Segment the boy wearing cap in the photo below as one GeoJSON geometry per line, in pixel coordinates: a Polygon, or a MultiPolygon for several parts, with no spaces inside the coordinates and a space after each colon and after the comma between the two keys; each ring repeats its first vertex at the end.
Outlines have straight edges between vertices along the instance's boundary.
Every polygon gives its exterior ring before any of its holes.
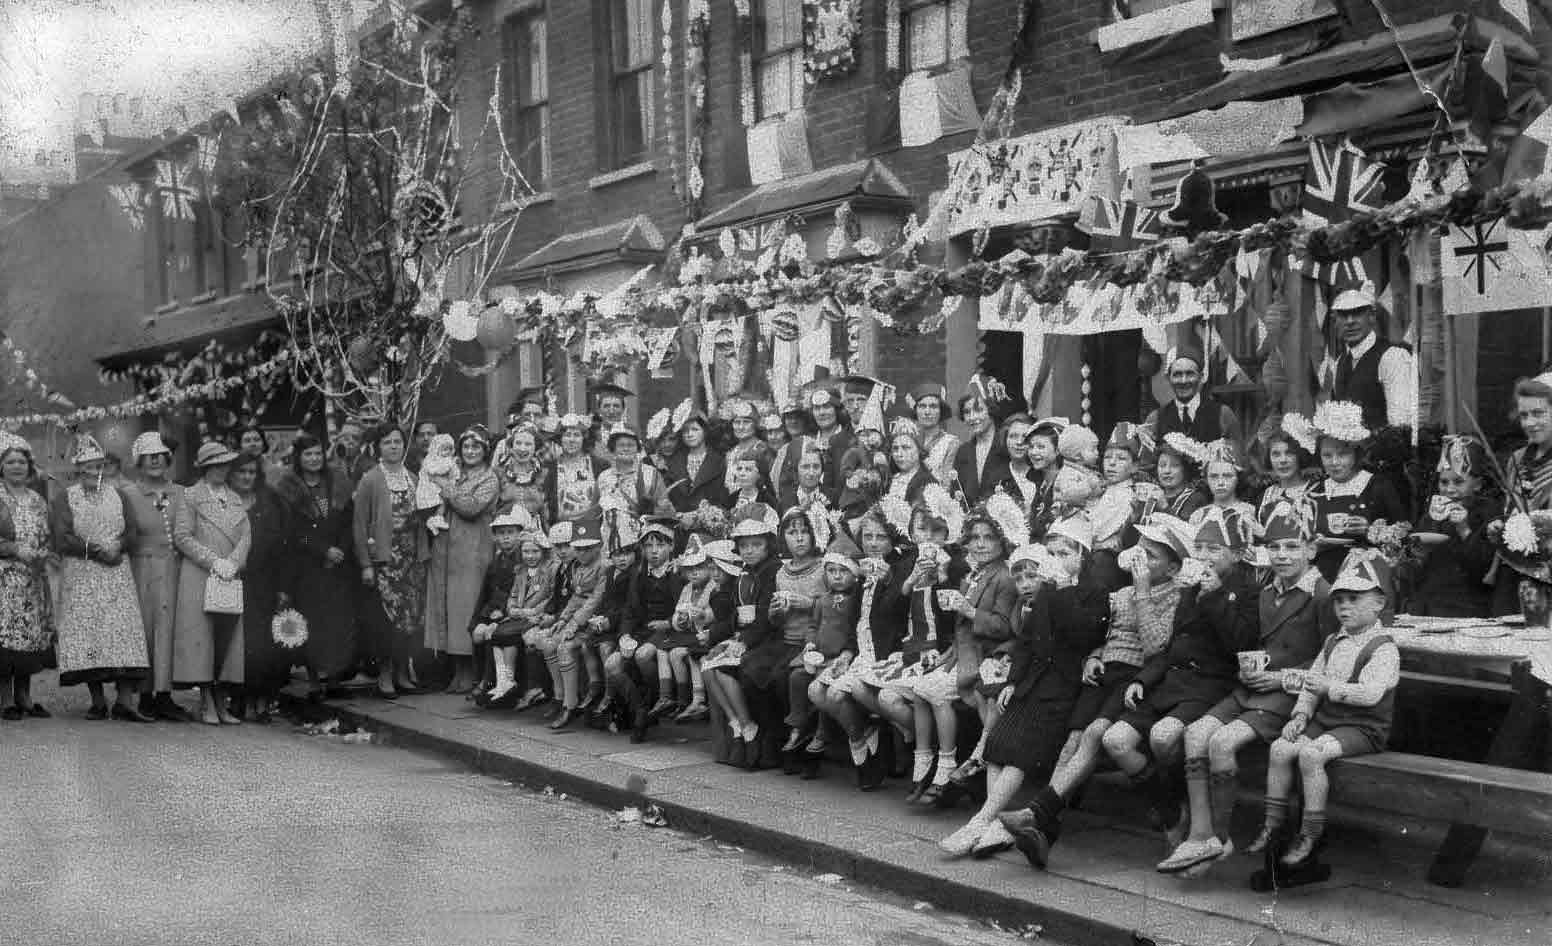
{"type": "Polygon", "coordinates": [[[1257,741],[1269,743],[1278,738],[1294,706],[1303,674],[1337,624],[1330,600],[1330,588],[1313,565],[1315,552],[1313,524],[1302,509],[1285,502],[1272,509],[1262,538],[1273,578],[1259,593],[1259,641],[1238,655],[1238,686],[1206,715],[1189,726],[1185,738],[1185,776],[1191,815],[1189,836],[1157,868],[1162,873],[1179,873],[1229,855],[1234,850],[1228,834],[1235,796],[1238,752],[1257,741]]]}
{"type": "Polygon", "coordinates": [[[558,676],[561,684],[561,706],[549,726],[553,730],[565,729],[580,716],[580,671],[579,662],[584,630],[601,602],[606,585],[607,567],[601,557],[601,525],[598,519],[583,519],[572,524],[571,553],[573,558],[569,582],[572,594],[555,616],[550,645],[545,651],[546,661],[551,663],[552,679],[558,676]]]}
{"type": "MultiPolygon", "coordinates": [[[[620,625],[622,647],[627,646],[627,639],[637,642],[632,658],[639,681],[625,680],[620,689],[628,698],[634,741],[644,741],[647,725],[679,709],[675,696],[675,675],[669,656],[676,643],[683,645],[685,641],[676,641],[672,620],[685,581],[674,564],[675,531],[672,517],[647,517],[642,520],[640,543],[642,562],[631,574],[620,625]]],[[[687,669],[683,685],[689,689],[687,669]]]]}
{"type": "Polygon", "coordinates": [[[587,623],[587,641],[582,649],[589,680],[589,694],[583,705],[590,708],[589,725],[598,728],[610,727],[612,731],[618,731],[617,707],[629,703],[617,686],[617,678],[625,677],[626,665],[619,652],[620,622],[627,605],[630,578],[638,562],[639,532],[629,519],[620,519],[621,527],[610,532],[608,539],[608,578],[599,608],[587,623]]]}
{"type": "Polygon", "coordinates": [[[1385,567],[1382,559],[1355,552],[1331,587],[1339,630],[1327,639],[1302,681],[1301,692],[1280,738],[1271,745],[1263,828],[1247,850],[1251,853],[1264,852],[1281,837],[1287,820],[1295,767],[1302,775],[1303,817],[1299,835],[1279,860],[1281,868],[1311,867],[1324,834],[1329,786],[1326,768],[1331,760],[1382,751],[1388,737],[1400,667],[1399,649],[1379,623],[1386,601],[1379,569],[1385,567]]]}
{"type": "Polygon", "coordinates": [[[519,538],[528,522],[525,515],[513,509],[496,516],[490,525],[495,543],[492,558],[486,568],[480,591],[471,615],[469,629],[473,646],[475,671],[478,677],[473,695],[476,702],[481,702],[496,684],[497,675],[490,651],[489,638],[496,625],[506,618],[506,607],[520,561],[519,538]]]}
{"type": "Polygon", "coordinates": [[[551,591],[546,604],[546,613],[523,635],[526,645],[524,679],[530,683],[530,689],[517,704],[516,709],[520,711],[560,698],[564,691],[558,664],[548,656],[554,647],[556,617],[569,601],[575,587],[572,581],[575,564],[571,544],[574,533],[574,522],[562,521],[551,526],[547,537],[551,550],[551,591]],[[547,694],[543,686],[544,679],[550,680],[551,687],[547,694]]]}

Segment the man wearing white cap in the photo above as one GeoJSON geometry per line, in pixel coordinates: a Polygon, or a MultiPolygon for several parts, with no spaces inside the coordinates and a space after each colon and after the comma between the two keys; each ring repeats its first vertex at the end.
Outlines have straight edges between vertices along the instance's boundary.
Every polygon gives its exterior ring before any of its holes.
{"type": "Polygon", "coordinates": [[[1347,289],[1338,294],[1330,309],[1343,349],[1332,365],[1334,376],[1331,392],[1332,399],[1357,403],[1363,408],[1363,424],[1373,431],[1385,426],[1414,425],[1416,409],[1416,371],[1411,354],[1405,347],[1393,345],[1377,336],[1376,298],[1368,288],[1347,289]]]}

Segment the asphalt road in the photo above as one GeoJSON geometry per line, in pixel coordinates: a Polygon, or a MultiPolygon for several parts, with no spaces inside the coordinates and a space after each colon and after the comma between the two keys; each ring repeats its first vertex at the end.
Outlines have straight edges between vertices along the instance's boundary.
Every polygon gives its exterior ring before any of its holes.
{"type": "Polygon", "coordinates": [[[903,946],[1018,943],[1019,937],[792,868],[671,829],[621,824],[617,814],[470,773],[426,755],[299,731],[291,725],[225,727],[85,721],[84,690],[63,695],[39,688],[56,719],[0,723],[0,942],[7,946],[241,944],[492,944],[698,946],[828,943],[903,946]]]}

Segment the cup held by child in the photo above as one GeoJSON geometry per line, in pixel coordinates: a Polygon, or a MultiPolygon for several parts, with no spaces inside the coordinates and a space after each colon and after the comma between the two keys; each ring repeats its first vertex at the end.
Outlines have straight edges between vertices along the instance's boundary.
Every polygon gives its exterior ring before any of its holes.
{"type": "Polygon", "coordinates": [[[1263,672],[1270,666],[1270,654],[1264,650],[1239,651],[1237,657],[1241,675],[1263,672]]]}
{"type": "Polygon", "coordinates": [[[944,611],[958,611],[964,598],[959,591],[952,589],[939,589],[936,594],[939,608],[944,611]]]}
{"type": "Polygon", "coordinates": [[[756,618],[756,606],[751,604],[749,605],[739,605],[736,610],[736,615],[737,621],[740,626],[747,626],[753,624],[756,618]]]}

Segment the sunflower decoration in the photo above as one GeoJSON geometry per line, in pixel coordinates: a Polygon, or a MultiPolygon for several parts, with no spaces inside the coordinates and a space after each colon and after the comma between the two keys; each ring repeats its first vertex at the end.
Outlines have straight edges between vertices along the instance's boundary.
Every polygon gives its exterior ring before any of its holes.
{"type": "Polygon", "coordinates": [[[276,644],[287,649],[297,649],[307,642],[309,634],[308,624],[304,616],[292,607],[278,612],[273,618],[271,626],[272,638],[276,644]]]}

